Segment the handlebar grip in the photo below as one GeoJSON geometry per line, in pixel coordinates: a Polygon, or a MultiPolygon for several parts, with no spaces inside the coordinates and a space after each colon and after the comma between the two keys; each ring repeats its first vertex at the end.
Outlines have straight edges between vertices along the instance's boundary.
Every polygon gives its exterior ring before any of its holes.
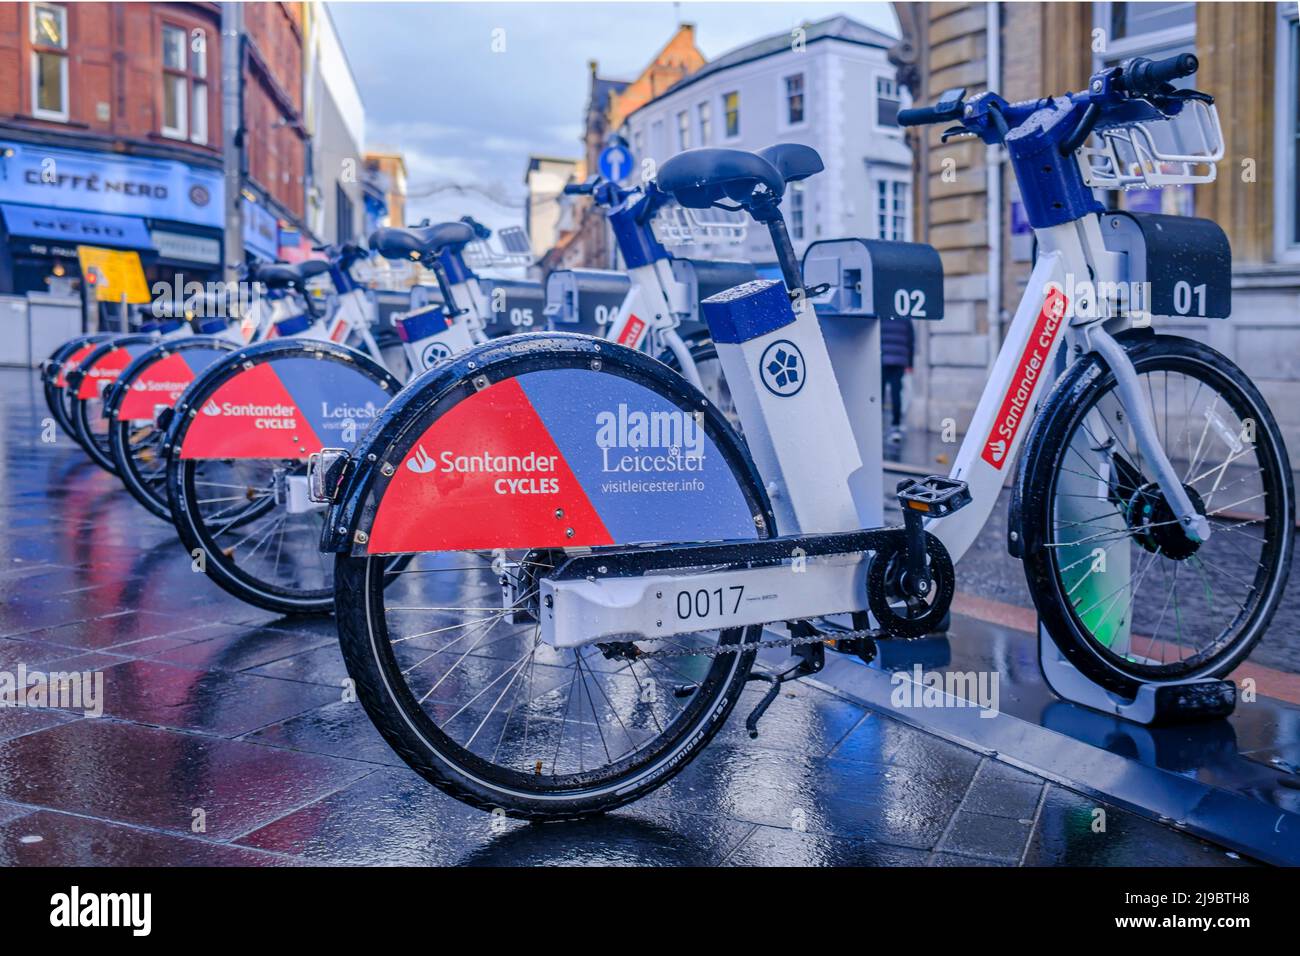
{"type": "Polygon", "coordinates": [[[900,110],[897,116],[897,121],[900,126],[905,127],[925,125],[941,122],[943,118],[937,115],[937,110],[931,106],[917,107],[900,110]]]}
{"type": "Polygon", "coordinates": [[[568,183],[562,188],[565,195],[590,195],[593,191],[594,183],[568,183]]]}
{"type": "Polygon", "coordinates": [[[1199,67],[1198,57],[1191,53],[1185,53],[1155,61],[1142,57],[1135,58],[1124,68],[1123,81],[1126,91],[1139,95],[1158,92],[1165,84],[1175,79],[1195,74],[1199,67]]]}

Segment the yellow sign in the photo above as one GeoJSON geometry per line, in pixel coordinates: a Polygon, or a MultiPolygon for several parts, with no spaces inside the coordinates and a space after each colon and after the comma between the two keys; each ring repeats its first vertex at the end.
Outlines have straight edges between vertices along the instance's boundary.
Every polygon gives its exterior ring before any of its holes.
{"type": "Polygon", "coordinates": [[[149,303],[151,298],[138,253],[134,251],[124,251],[84,245],[79,245],[77,249],[83,276],[92,286],[99,301],[121,302],[124,298],[127,303],[149,303]]]}

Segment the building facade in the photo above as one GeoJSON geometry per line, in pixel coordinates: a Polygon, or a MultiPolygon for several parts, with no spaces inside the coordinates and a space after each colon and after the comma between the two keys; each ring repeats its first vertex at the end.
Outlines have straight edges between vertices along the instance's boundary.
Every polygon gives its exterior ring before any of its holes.
{"type": "Polygon", "coordinates": [[[381,193],[384,197],[382,213],[377,217],[376,226],[407,226],[406,211],[407,174],[404,160],[401,153],[371,150],[363,156],[365,174],[373,189],[381,193]]]}
{"type": "Polygon", "coordinates": [[[65,290],[79,292],[82,280],[76,247],[90,245],[137,252],[148,284],[183,274],[188,282],[219,278],[230,249],[268,259],[301,257],[314,240],[306,206],[308,131],[304,119],[304,3],[239,4],[235,57],[225,56],[222,5],[211,3],[21,3],[0,4],[0,218],[0,292],[39,292],[56,283],[65,290]],[[223,247],[233,205],[239,212],[239,240],[223,247]],[[224,147],[236,143],[234,178],[226,179],[224,147]]]}
{"type": "MultiPolygon", "coordinates": [[[[898,39],[842,15],[756,41],[719,57],[630,113],[620,129],[631,148],[637,172],[652,176],[658,164],[682,150],[700,146],[721,146],[752,150],[781,142],[797,142],[816,147],[826,167],[823,173],[789,187],[782,205],[794,247],[800,254],[815,240],[845,236],[904,238],[911,236],[911,156],[896,117],[902,100],[888,53],[898,39]]],[[[681,254],[706,258],[744,259],[767,265],[775,261],[766,231],[751,228],[743,243],[701,243],[684,249],[681,254]]]]}
{"type": "Polygon", "coordinates": [[[310,141],[307,191],[307,225],[313,235],[323,243],[344,243],[361,238],[365,227],[364,169],[365,113],[357,84],[325,3],[315,0],[307,5],[306,115],[310,141]]]}
{"type": "MultiPolygon", "coordinates": [[[[1229,320],[1162,321],[1160,329],[1205,341],[1234,359],[1261,387],[1293,450],[1300,446],[1300,184],[1295,157],[1300,136],[1300,44],[1295,3],[1065,3],[895,3],[904,38],[892,53],[900,82],[910,85],[917,102],[931,102],[946,88],[965,85],[971,93],[991,87],[1012,101],[1083,88],[1093,70],[1140,55],[1160,58],[1189,50],[1198,56],[1201,68],[1190,84],[1214,94],[1226,145],[1215,183],[1099,196],[1108,206],[1200,216],[1216,220],[1227,232],[1233,251],[1233,317],[1229,320]]],[[[1016,183],[999,150],[968,140],[939,143],[940,128],[910,130],[915,157],[917,237],[936,245],[944,261],[948,315],[941,323],[922,323],[910,422],[936,431],[947,417],[964,427],[983,386],[1003,329],[1020,298],[1030,267],[1033,240],[1022,217],[1016,183]]]]}
{"type": "Polygon", "coordinates": [[[240,100],[242,211],[245,249],[263,259],[298,259],[307,255],[313,242],[306,227],[306,201],[308,133],[304,111],[304,53],[305,5],[301,3],[239,3],[241,53],[240,100]]]}
{"type": "Polygon", "coordinates": [[[561,235],[573,231],[573,207],[564,201],[564,185],[577,179],[582,163],[577,160],[534,155],[529,157],[524,181],[527,191],[524,228],[528,235],[533,255],[539,260],[554,246],[561,235]]]}
{"type": "Polygon", "coordinates": [[[0,6],[0,217],[0,292],[23,294],[53,288],[79,292],[81,280],[77,246],[89,245],[139,251],[148,281],[178,270],[201,280],[218,274],[224,221],[219,70],[221,59],[220,11],[205,3],[143,4],[8,3],[0,6]]]}
{"type": "MultiPolygon", "coordinates": [[[[599,76],[598,61],[589,61],[589,91],[584,120],[583,159],[576,172],[580,179],[597,172],[600,154],[620,131],[627,116],[704,66],[706,59],[696,44],[694,24],[681,24],[635,79],[628,81],[599,76]]],[[[604,213],[584,197],[562,197],[560,221],[564,227],[551,249],[542,261],[543,269],[584,267],[609,268],[616,264],[614,247],[604,213]]]]}

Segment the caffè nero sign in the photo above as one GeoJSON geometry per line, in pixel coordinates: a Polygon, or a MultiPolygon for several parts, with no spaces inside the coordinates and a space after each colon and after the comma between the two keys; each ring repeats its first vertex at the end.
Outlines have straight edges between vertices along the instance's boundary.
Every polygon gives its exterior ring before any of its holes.
{"type": "Polygon", "coordinates": [[[189,166],[183,162],[70,150],[15,143],[0,143],[0,201],[23,203],[39,206],[173,220],[222,228],[224,181],[219,171],[189,166]]]}

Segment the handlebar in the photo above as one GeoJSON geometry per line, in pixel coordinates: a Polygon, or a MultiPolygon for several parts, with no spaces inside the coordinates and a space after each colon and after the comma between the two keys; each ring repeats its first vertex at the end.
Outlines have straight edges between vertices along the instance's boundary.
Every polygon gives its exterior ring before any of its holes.
{"type": "Polygon", "coordinates": [[[965,88],[947,90],[934,105],[904,109],[898,113],[897,118],[899,125],[904,127],[934,124],[958,119],[962,117],[965,88]]]}
{"type": "Polygon", "coordinates": [[[1124,90],[1131,94],[1140,96],[1162,92],[1170,81],[1195,74],[1199,67],[1198,57],[1191,53],[1184,53],[1169,58],[1154,61],[1144,57],[1137,57],[1124,66],[1120,79],[1124,90]]]}

